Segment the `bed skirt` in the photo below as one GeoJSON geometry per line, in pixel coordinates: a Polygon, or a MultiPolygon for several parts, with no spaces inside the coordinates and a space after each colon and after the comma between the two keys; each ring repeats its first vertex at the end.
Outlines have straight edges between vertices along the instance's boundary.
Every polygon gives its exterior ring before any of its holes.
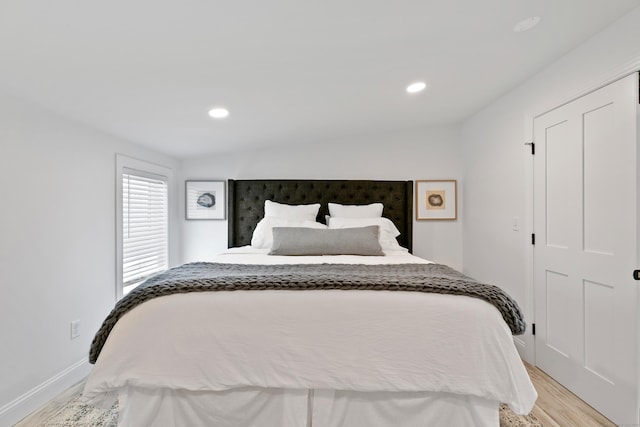
{"type": "Polygon", "coordinates": [[[199,427],[386,427],[394,426],[411,427],[439,426],[456,427],[499,427],[499,403],[478,397],[438,392],[364,392],[321,390],[294,390],[249,388],[219,392],[175,390],[166,388],[150,389],[129,386],[120,390],[119,399],[120,405],[119,426],[134,427],[150,425],[158,427],[182,426],[199,427]]]}

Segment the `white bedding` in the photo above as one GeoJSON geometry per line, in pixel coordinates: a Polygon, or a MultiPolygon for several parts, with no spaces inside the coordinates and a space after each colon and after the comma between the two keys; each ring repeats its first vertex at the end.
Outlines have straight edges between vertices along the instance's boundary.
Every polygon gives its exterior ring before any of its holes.
{"type": "MultiPolygon", "coordinates": [[[[94,402],[107,401],[118,393],[123,400],[145,390],[166,390],[170,393],[211,392],[229,392],[233,390],[287,390],[306,400],[306,390],[341,390],[345,392],[433,392],[474,397],[482,401],[507,403],[516,413],[525,414],[531,410],[537,396],[513,343],[511,332],[497,310],[485,301],[469,297],[436,294],[372,291],[266,291],[200,292],[167,296],[148,301],[123,316],[112,331],[86,383],[84,396],[94,402]]],[[[280,263],[392,263],[428,262],[403,251],[389,253],[384,257],[337,256],[311,257],[267,256],[268,251],[245,247],[217,256],[214,262],[267,264],[280,263]]],[[[306,412],[306,405],[292,398],[294,412],[306,412]]]]}

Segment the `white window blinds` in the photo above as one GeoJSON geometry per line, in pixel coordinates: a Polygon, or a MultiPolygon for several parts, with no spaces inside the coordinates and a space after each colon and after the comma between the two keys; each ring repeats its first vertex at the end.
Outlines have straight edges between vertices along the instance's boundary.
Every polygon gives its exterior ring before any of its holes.
{"type": "Polygon", "coordinates": [[[123,255],[122,282],[124,287],[133,287],[151,275],[168,268],[168,181],[166,177],[130,169],[124,167],[122,176],[123,214],[123,255]]]}

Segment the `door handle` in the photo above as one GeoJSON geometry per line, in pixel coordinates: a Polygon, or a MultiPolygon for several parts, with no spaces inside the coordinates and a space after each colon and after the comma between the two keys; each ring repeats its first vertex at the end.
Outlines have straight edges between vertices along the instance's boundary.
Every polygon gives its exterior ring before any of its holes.
{"type": "Polygon", "coordinates": [[[633,272],[633,276],[634,280],[640,280],[640,270],[634,270],[633,272]]]}

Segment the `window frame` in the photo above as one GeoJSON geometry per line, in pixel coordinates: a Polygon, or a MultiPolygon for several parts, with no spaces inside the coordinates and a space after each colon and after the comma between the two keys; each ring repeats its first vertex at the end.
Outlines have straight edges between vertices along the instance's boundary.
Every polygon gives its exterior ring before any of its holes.
{"type": "Polygon", "coordinates": [[[116,301],[121,299],[124,295],[123,270],[123,195],[123,175],[126,170],[130,170],[139,171],[143,174],[147,174],[165,177],[167,182],[167,259],[168,265],[171,265],[171,257],[172,237],[171,226],[173,217],[172,210],[173,188],[172,184],[173,180],[173,172],[171,168],[154,163],[120,154],[116,154],[116,171],[115,175],[116,187],[115,213],[116,219],[116,289],[115,295],[116,301]]]}

